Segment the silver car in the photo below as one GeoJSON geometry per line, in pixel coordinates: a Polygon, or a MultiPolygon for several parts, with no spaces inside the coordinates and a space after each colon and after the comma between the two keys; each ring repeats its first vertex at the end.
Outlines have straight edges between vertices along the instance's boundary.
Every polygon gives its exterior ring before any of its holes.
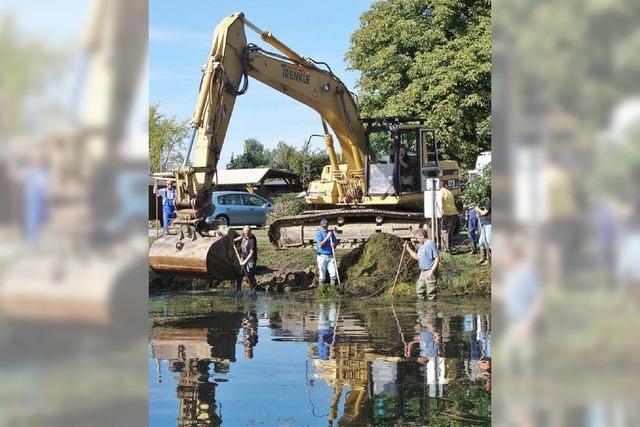
{"type": "Polygon", "coordinates": [[[216,220],[228,225],[254,225],[263,226],[266,222],[267,213],[272,210],[272,204],[266,199],[260,196],[246,192],[229,191],[212,192],[212,204],[215,211],[205,220],[209,223],[216,220]]]}

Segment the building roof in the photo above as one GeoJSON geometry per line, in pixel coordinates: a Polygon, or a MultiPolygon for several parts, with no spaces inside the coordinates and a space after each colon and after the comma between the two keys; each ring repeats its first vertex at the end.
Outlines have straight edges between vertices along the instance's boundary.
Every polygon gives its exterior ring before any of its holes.
{"type": "Polygon", "coordinates": [[[265,180],[270,179],[286,179],[295,182],[296,180],[296,176],[290,172],[268,168],[255,168],[251,169],[242,169],[218,170],[218,174],[217,181],[218,185],[233,185],[244,184],[242,185],[253,184],[255,185],[264,183],[265,180]]]}

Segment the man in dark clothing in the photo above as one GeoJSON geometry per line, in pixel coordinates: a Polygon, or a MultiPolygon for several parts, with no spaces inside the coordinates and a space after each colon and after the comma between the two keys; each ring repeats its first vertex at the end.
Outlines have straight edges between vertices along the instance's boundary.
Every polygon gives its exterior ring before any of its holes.
{"type": "MultiPolygon", "coordinates": [[[[399,155],[398,155],[400,166],[400,184],[402,187],[402,191],[413,191],[416,180],[415,173],[416,172],[415,163],[414,159],[406,153],[406,148],[403,144],[399,148],[399,155]]],[[[390,162],[395,164],[395,155],[392,153],[390,157],[390,162]]]]}
{"type": "MultiPolygon", "coordinates": [[[[252,234],[250,226],[244,225],[243,234],[235,239],[235,241],[241,241],[241,252],[240,265],[244,272],[250,283],[250,290],[255,293],[257,290],[257,284],[255,276],[257,261],[257,242],[256,237],[252,234]]],[[[243,276],[236,280],[236,292],[241,290],[243,276]]]]}
{"type": "Polygon", "coordinates": [[[253,351],[254,347],[258,344],[258,323],[256,314],[252,312],[246,315],[242,322],[243,332],[243,339],[242,343],[245,348],[245,359],[249,360],[253,358],[253,351]]]}
{"type": "Polygon", "coordinates": [[[466,224],[468,237],[470,241],[472,248],[472,253],[476,255],[479,251],[478,247],[479,235],[479,223],[478,216],[476,210],[471,208],[465,204],[464,209],[466,213],[466,224]]]}

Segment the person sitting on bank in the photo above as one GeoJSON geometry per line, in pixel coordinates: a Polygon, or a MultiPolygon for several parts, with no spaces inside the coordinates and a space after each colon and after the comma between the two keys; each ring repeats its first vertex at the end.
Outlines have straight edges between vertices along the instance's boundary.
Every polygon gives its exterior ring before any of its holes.
{"type": "Polygon", "coordinates": [[[403,248],[410,254],[413,259],[418,260],[420,273],[416,283],[416,293],[419,299],[427,298],[431,301],[436,300],[437,296],[437,270],[440,260],[437,248],[435,244],[428,236],[428,231],[422,228],[415,231],[415,235],[419,243],[416,252],[412,250],[409,242],[404,242],[403,248]]]}
{"type": "Polygon", "coordinates": [[[333,255],[334,251],[333,248],[335,248],[339,242],[335,234],[335,230],[328,230],[328,222],[325,218],[320,221],[320,228],[316,233],[316,241],[317,245],[316,249],[317,257],[317,262],[319,273],[319,283],[324,283],[328,272],[331,286],[335,286],[337,275],[337,267],[335,259],[333,255]]]}
{"type": "Polygon", "coordinates": [[[257,261],[257,242],[256,237],[252,233],[250,226],[245,225],[243,229],[243,234],[235,239],[235,242],[241,241],[241,252],[240,265],[243,271],[243,275],[238,279],[236,281],[236,291],[240,293],[242,285],[243,277],[246,276],[250,283],[250,291],[254,294],[257,290],[257,282],[255,277],[257,261]]]}
{"type": "Polygon", "coordinates": [[[442,221],[443,229],[447,231],[447,252],[450,252],[453,245],[453,239],[459,221],[458,214],[458,210],[455,204],[455,198],[453,194],[449,189],[449,184],[445,181],[440,181],[440,190],[441,204],[443,211],[443,216],[442,221]]]}

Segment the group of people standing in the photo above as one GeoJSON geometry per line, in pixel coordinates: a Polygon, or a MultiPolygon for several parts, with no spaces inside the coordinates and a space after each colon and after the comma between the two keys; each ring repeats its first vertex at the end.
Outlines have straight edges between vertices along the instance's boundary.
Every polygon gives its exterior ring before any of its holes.
{"type": "Polygon", "coordinates": [[[491,262],[492,241],[491,224],[491,202],[490,197],[486,197],[481,205],[473,207],[466,205],[464,207],[466,215],[467,232],[469,240],[472,246],[472,253],[481,253],[481,258],[475,265],[483,265],[491,262]]]}
{"type": "MultiPolygon", "coordinates": [[[[413,259],[418,261],[420,272],[416,282],[416,294],[420,299],[436,300],[437,293],[438,268],[440,264],[440,258],[437,246],[433,238],[424,227],[415,231],[415,238],[418,243],[414,249],[409,242],[404,242],[403,247],[413,259]]],[[[491,263],[491,202],[488,196],[480,206],[464,206],[468,237],[472,246],[473,253],[481,252],[482,256],[477,265],[491,263]]],[[[338,271],[335,255],[335,249],[340,242],[335,230],[329,230],[329,221],[323,218],[315,235],[318,273],[319,282],[324,283],[329,279],[330,286],[336,286],[338,271]]],[[[258,249],[256,238],[252,232],[248,225],[243,227],[243,233],[234,240],[240,243],[241,253],[239,261],[243,274],[236,282],[236,290],[240,292],[244,276],[249,280],[251,293],[257,292],[256,270],[258,249]]],[[[445,184],[440,190],[441,204],[443,212],[442,229],[447,231],[447,241],[444,246],[447,251],[451,248],[459,218],[454,196],[445,184]]],[[[166,231],[171,220],[176,217],[174,201],[176,193],[171,180],[169,180],[165,189],[158,190],[154,182],[154,194],[161,196],[163,200],[163,227],[166,231]]]]}

